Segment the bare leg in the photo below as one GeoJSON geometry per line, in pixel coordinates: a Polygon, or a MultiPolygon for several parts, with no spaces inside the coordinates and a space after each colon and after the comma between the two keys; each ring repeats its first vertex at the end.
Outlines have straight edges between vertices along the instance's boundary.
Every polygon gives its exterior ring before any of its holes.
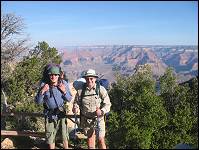
{"type": "Polygon", "coordinates": [[[89,149],[95,149],[95,131],[94,131],[91,137],[87,139],[88,150],[89,149]]]}
{"type": "Polygon", "coordinates": [[[55,143],[51,144],[49,144],[49,149],[55,149],[55,143]]]}
{"type": "Polygon", "coordinates": [[[106,149],[106,146],[104,137],[100,137],[98,142],[99,144],[99,148],[102,149],[106,149]]]}
{"type": "Polygon", "coordinates": [[[64,140],[63,143],[64,149],[68,149],[68,140],[64,140]]]}

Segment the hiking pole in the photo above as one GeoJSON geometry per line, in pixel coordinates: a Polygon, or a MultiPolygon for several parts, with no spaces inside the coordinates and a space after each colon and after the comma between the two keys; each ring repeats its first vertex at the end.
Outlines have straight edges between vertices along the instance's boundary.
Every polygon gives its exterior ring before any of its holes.
{"type": "MultiPolygon", "coordinates": [[[[75,113],[75,127],[74,125],[75,131],[75,135],[76,135],[76,130],[77,124],[77,120],[76,111],[75,113]]],[[[76,136],[75,136],[75,137],[76,137],[76,136]]]]}
{"type": "MultiPolygon", "coordinates": [[[[97,113],[97,138],[99,141],[99,129],[100,131],[99,127],[100,119],[97,113]]],[[[96,109],[97,110],[99,110],[98,106],[96,109]]]]}
{"type": "Polygon", "coordinates": [[[77,140],[76,134],[77,120],[77,112],[75,110],[75,115],[74,113],[75,119],[74,132],[74,141],[75,139],[74,144],[75,149],[76,147],[76,138],[77,140]]]}

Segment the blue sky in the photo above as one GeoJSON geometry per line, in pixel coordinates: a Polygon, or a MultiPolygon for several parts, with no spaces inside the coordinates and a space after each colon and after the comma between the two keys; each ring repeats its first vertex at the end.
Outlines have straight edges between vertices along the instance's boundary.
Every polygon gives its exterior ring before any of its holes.
{"type": "Polygon", "coordinates": [[[26,24],[26,28],[25,32],[29,34],[32,43],[36,45],[38,41],[46,41],[51,46],[59,48],[63,48],[64,46],[81,45],[110,45],[115,44],[148,45],[198,45],[198,1],[119,1],[5,1],[1,1],[1,5],[3,13],[13,13],[24,18],[24,23],[26,24]]]}

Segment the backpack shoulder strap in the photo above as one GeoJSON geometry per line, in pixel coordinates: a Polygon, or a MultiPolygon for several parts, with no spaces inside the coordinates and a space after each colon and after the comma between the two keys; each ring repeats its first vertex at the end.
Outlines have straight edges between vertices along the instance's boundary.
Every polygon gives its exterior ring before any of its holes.
{"type": "Polygon", "coordinates": [[[96,90],[96,95],[100,95],[100,82],[98,81],[96,81],[96,88],[95,92],[96,90]]]}

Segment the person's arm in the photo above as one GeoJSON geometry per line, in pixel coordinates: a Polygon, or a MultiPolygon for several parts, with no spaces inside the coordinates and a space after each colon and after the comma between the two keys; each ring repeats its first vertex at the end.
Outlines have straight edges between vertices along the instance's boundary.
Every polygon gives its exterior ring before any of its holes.
{"type": "Polygon", "coordinates": [[[79,107],[79,102],[78,93],[76,93],[73,104],[72,112],[75,114],[76,113],[78,113],[79,107]]]}
{"type": "Polygon", "coordinates": [[[107,91],[104,87],[100,86],[100,93],[102,94],[103,104],[102,109],[101,107],[102,115],[103,115],[109,112],[112,104],[111,104],[109,96],[107,91]]]}
{"type": "Polygon", "coordinates": [[[42,83],[38,92],[36,96],[35,97],[35,101],[38,105],[39,104],[43,103],[44,93],[49,90],[49,88],[48,84],[42,83]]]}
{"type": "Polygon", "coordinates": [[[62,91],[64,101],[65,100],[69,102],[72,100],[72,96],[69,86],[70,85],[66,82],[65,82],[59,87],[62,91]],[[62,87],[63,86],[65,87],[62,87]]]}

